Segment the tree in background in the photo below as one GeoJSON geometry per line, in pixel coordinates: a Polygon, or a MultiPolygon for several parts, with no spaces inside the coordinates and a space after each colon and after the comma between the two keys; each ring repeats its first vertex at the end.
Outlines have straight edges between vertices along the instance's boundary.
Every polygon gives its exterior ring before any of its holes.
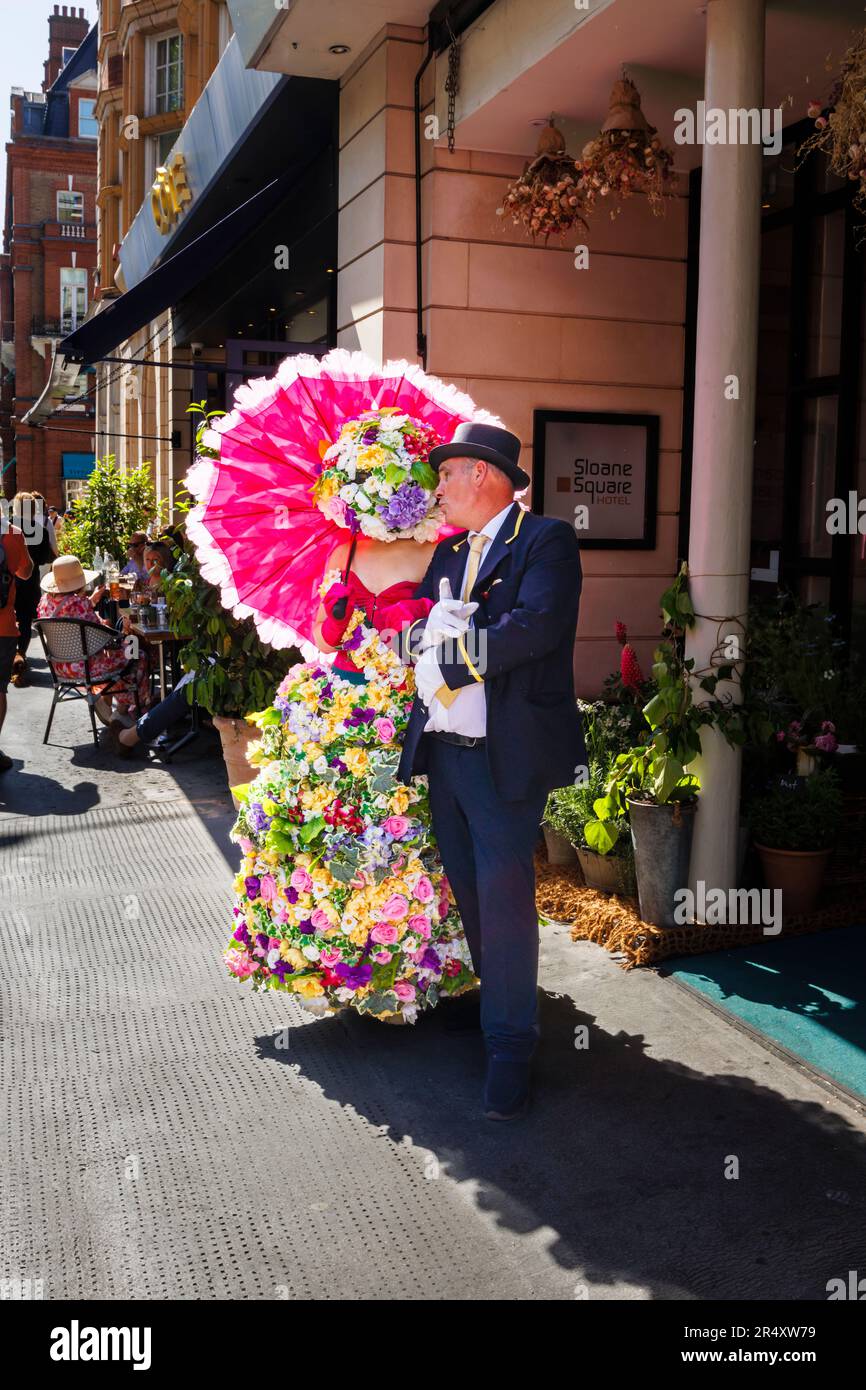
{"type": "Polygon", "coordinates": [[[86,493],[75,501],[73,518],[65,523],[62,534],[64,552],[78,557],[88,567],[96,552],[106,553],[125,564],[128,537],[138,530],[157,535],[165,523],[167,503],[158,503],[149,463],[123,473],[118,467],[113,454],[96,462],[90,475],[86,493]]]}

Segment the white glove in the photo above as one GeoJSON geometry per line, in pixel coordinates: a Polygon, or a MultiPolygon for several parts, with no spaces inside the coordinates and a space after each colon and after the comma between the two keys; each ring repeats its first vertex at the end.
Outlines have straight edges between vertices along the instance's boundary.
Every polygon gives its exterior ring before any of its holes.
{"type": "Polygon", "coordinates": [[[440,581],[440,593],[439,600],[430,611],[421,638],[420,649],[422,653],[446,640],[452,639],[465,633],[468,629],[470,616],[479,608],[477,602],[465,602],[453,598],[449,578],[443,577],[440,581]]]}
{"type": "Polygon", "coordinates": [[[434,648],[430,646],[420,657],[414,668],[416,690],[423,704],[429,709],[433,696],[443,683],[443,676],[437,660],[434,648]]]}

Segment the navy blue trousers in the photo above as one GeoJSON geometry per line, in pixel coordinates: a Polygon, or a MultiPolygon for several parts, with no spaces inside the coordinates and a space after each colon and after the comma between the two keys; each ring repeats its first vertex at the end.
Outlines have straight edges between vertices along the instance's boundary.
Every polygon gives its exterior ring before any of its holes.
{"type": "Polygon", "coordinates": [[[485,746],[460,747],[426,734],[429,751],[428,766],[432,820],[442,861],[460,911],[475,970],[481,980],[481,1023],[488,1055],[529,1059],[540,1036],[537,1016],[538,920],[535,899],[534,851],[546,797],[507,803],[498,797],[488,767],[485,746]]]}

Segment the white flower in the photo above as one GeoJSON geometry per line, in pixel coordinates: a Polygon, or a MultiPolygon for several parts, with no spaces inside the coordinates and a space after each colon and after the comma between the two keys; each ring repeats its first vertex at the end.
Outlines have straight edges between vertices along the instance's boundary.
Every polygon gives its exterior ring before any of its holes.
{"type": "Polygon", "coordinates": [[[403,1007],[401,1012],[407,1023],[415,1023],[418,1012],[418,1006],[413,1003],[406,1003],[403,1007]]]}
{"type": "Polygon", "coordinates": [[[407,935],[400,944],[404,952],[411,953],[418,950],[420,945],[419,941],[413,936],[407,935]]]}
{"type": "Polygon", "coordinates": [[[370,497],[362,487],[358,487],[354,494],[354,506],[362,511],[367,512],[372,508],[373,504],[370,497]]]}
{"type": "Polygon", "coordinates": [[[279,948],[274,948],[267,953],[267,964],[270,969],[273,970],[280,959],[280,953],[279,948]]]}
{"type": "Polygon", "coordinates": [[[312,766],[314,772],[321,776],[326,774],[329,769],[329,765],[325,755],[321,755],[313,762],[312,766]]]}
{"type": "Polygon", "coordinates": [[[340,987],[335,990],[335,997],[343,1003],[347,1003],[351,1001],[354,996],[354,991],[345,987],[340,987]]]}
{"type": "Polygon", "coordinates": [[[338,496],[347,503],[351,503],[356,496],[360,494],[360,490],[357,484],[353,483],[349,483],[340,488],[338,496]]]}
{"type": "Polygon", "coordinates": [[[302,948],[302,953],[309,961],[317,961],[320,957],[320,949],[315,945],[311,943],[302,948]]]}

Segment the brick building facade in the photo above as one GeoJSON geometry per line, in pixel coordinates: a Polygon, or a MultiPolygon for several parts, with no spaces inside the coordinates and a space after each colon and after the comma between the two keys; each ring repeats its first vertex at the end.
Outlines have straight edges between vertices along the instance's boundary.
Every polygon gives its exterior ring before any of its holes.
{"type": "Polygon", "coordinates": [[[44,428],[23,425],[20,420],[41,395],[50,375],[54,344],[83,320],[94,293],[93,277],[96,260],[97,129],[95,115],[96,83],[96,30],[89,32],[83,9],[57,5],[48,17],[49,39],[42,92],[11,89],[11,138],[6,147],[7,175],[3,254],[0,258],[0,362],[0,446],[2,450],[3,492],[10,496],[16,489],[39,489],[54,505],[65,505],[93,453],[92,392],[85,401],[72,401],[48,418],[44,428]]]}

